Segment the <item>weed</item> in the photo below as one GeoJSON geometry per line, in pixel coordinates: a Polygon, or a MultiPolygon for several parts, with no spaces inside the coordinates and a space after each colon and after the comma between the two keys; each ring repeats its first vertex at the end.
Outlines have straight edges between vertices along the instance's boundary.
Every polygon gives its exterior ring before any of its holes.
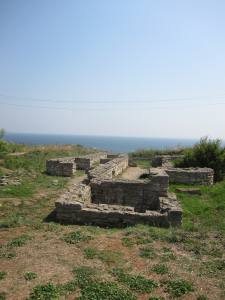
{"type": "Polygon", "coordinates": [[[12,248],[16,247],[20,247],[26,244],[27,242],[28,241],[32,239],[32,237],[28,235],[24,235],[26,234],[20,236],[16,238],[15,238],[10,242],[7,244],[7,247],[12,248]]]}
{"type": "Polygon", "coordinates": [[[166,287],[167,285],[166,291],[167,291],[174,297],[179,297],[190,292],[194,291],[193,285],[190,283],[184,280],[168,280],[170,281],[165,281],[166,287]]]}
{"type": "Polygon", "coordinates": [[[156,256],[155,249],[151,247],[144,247],[146,248],[141,248],[139,251],[139,253],[140,257],[147,258],[154,258],[156,256]]]}
{"type": "Polygon", "coordinates": [[[165,300],[165,298],[163,297],[156,297],[152,296],[154,297],[149,297],[149,299],[147,300],[165,300]]]}
{"type": "Polygon", "coordinates": [[[86,286],[81,290],[81,294],[83,294],[77,299],[82,300],[136,300],[137,298],[128,291],[125,290],[121,288],[116,284],[112,282],[95,282],[97,283],[93,283],[86,286]]]}
{"type": "Polygon", "coordinates": [[[6,277],[7,273],[4,271],[0,271],[0,280],[2,280],[6,277]]]}
{"type": "Polygon", "coordinates": [[[75,231],[64,235],[63,239],[66,243],[71,244],[76,244],[82,242],[86,242],[92,239],[92,237],[83,233],[80,231],[75,231]]]}
{"type": "Polygon", "coordinates": [[[32,272],[26,272],[24,275],[25,280],[30,281],[37,278],[37,274],[32,272]]]}
{"type": "Polygon", "coordinates": [[[168,272],[168,267],[164,264],[155,264],[152,268],[151,270],[156,273],[159,274],[167,274],[168,272]]]}
{"type": "Polygon", "coordinates": [[[131,275],[124,272],[124,270],[120,269],[113,269],[112,272],[112,274],[116,277],[118,281],[126,285],[132,290],[143,293],[147,292],[151,292],[152,290],[158,286],[158,284],[154,281],[146,278],[140,275],[131,275]]]}

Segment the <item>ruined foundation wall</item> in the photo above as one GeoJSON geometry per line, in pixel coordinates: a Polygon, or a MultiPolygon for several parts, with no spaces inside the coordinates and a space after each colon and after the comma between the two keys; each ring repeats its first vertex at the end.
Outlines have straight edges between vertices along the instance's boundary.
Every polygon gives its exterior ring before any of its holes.
{"type": "Polygon", "coordinates": [[[57,176],[71,176],[75,173],[76,169],[76,166],[73,158],[67,158],[63,159],[63,158],[61,159],[51,159],[46,161],[46,173],[50,175],[57,176]]]}
{"type": "Polygon", "coordinates": [[[181,225],[182,219],[182,210],[179,203],[178,203],[174,194],[170,194],[169,197],[160,198],[160,202],[162,209],[155,211],[147,211],[144,213],[134,211],[134,208],[129,206],[125,206],[101,204],[92,204],[86,205],[78,202],[58,203],[56,205],[56,219],[61,222],[66,223],[73,224],[77,224],[94,225],[106,227],[119,227],[130,226],[134,225],[138,223],[154,226],[165,227],[181,225]]]}
{"type": "Polygon", "coordinates": [[[168,176],[162,169],[155,174],[150,175],[149,179],[145,180],[135,180],[115,179],[111,180],[107,179],[103,180],[92,180],[90,183],[93,203],[98,203],[113,204],[127,206],[132,206],[138,211],[155,210],[159,209],[160,204],[159,199],[160,196],[167,196],[169,180],[168,176]]]}
{"type": "Polygon", "coordinates": [[[96,153],[75,158],[75,161],[77,169],[82,170],[88,170],[92,167],[94,163],[97,163],[101,161],[99,160],[106,158],[107,156],[107,154],[103,152],[99,152],[101,153],[96,153]]]}
{"type": "Polygon", "coordinates": [[[172,183],[177,183],[195,185],[212,185],[214,180],[214,173],[213,169],[207,168],[168,168],[164,170],[166,171],[166,172],[169,176],[169,182],[172,183]]]}
{"type": "Polygon", "coordinates": [[[122,155],[118,157],[107,162],[107,163],[99,165],[99,166],[92,170],[89,170],[88,175],[89,180],[96,179],[100,180],[107,179],[112,179],[114,175],[115,176],[116,176],[122,173],[122,171],[126,169],[128,166],[128,156],[126,155],[122,155]]]}
{"type": "Polygon", "coordinates": [[[173,161],[174,161],[183,157],[182,155],[158,155],[154,157],[153,158],[151,162],[152,166],[153,167],[172,167],[173,161]]]}

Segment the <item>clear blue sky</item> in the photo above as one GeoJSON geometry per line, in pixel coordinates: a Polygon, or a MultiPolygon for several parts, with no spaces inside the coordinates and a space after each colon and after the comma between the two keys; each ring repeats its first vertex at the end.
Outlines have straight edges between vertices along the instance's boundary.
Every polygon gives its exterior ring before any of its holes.
{"type": "Polygon", "coordinates": [[[18,132],[57,133],[101,135],[196,138],[207,135],[214,137],[225,138],[225,0],[114,0],[110,1],[102,0],[0,0],[0,127],[4,127],[7,131],[18,132]]]}

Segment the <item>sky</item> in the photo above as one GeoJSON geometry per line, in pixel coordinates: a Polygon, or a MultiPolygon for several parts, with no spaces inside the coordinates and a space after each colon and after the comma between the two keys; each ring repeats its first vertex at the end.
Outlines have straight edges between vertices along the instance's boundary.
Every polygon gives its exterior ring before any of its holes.
{"type": "Polygon", "coordinates": [[[108,0],[0,0],[0,126],[11,132],[74,134],[152,137],[197,138],[204,136],[225,139],[225,0],[108,0]]]}

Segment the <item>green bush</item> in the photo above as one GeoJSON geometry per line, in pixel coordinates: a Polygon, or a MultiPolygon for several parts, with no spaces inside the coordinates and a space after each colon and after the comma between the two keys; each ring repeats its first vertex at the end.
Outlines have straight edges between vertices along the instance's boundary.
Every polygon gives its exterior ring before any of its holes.
{"type": "Polygon", "coordinates": [[[205,137],[200,140],[200,142],[193,147],[184,151],[184,157],[180,160],[175,162],[175,167],[206,167],[214,169],[214,177],[215,181],[221,181],[225,176],[225,150],[222,146],[222,141],[217,139],[216,140],[212,140],[205,137]]]}

